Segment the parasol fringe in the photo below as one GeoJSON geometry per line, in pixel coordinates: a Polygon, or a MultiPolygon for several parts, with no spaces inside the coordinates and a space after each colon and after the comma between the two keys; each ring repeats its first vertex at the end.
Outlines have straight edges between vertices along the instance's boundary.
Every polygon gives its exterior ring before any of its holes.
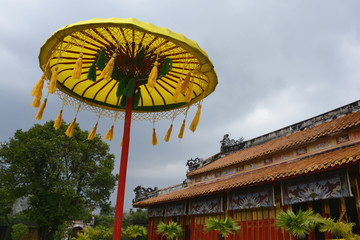
{"type": "Polygon", "coordinates": [[[164,140],[166,141],[164,142],[169,142],[172,130],[173,126],[173,124],[171,124],[166,134],[164,140]]]}
{"type": "Polygon", "coordinates": [[[31,94],[32,94],[32,96],[36,97],[40,99],[41,99],[42,95],[42,91],[44,83],[45,75],[43,74],[41,78],[34,87],[31,94]]]}
{"type": "Polygon", "coordinates": [[[110,60],[102,71],[100,76],[104,78],[105,80],[109,80],[111,77],[113,71],[115,60],[115,58],[117,54],[115,53],[114,53],[111,58],[110,60]]]}
{"type": "Polygon", "coordinates": [[[65,133],[70,139],[73,135],[74,130],[76,122],[76,116],[74,119],[68,127],[65,133]]]}
{"type": "Polygon", "coordinates": [[[185,94],[190,82],[191,72],[188,72],[185,78],[181,88],[181,93],[184,94],[185,94]]]}
{"type": "Polygon", "coordinates": [[[61,109],[55,121],[53,127],[56,129],[54,130],[58,130],[60,128],[62,121],[62,115],[63,109],[61,109]]]}
{"type": "Polygon", "coordinates": [[[40,102],[41,98],[35,97],[34,98],[34,99],[32,103],[32,106],[36,108],[40,106],[41,102],[41,100],[40,102]]]}
{"type": "Polygon", "coordinates": [[[184,118],[182,125],[180,129],[180,131],[178,135],[178,138],[180,139],[184,138],[183,137],[185,126],[185,121],[186,121],[184,118]]]}
{"type": "Polygon", "coordinates": [[[198,109],[194,118],[189,128],[192,132],[196,132],[195,131],[199,122],[201,110],[202,106],[200,105],[199,104],[198,109]]]}
{"type": "Polygon", "coordinates": [[[81,52],[75,64],[72,77],[74,79],[80,79],[81,74],[82,70],[83,57],[83,53],[81,52]]]}
{"type": "Polygon", "coordinates": [[[158,63],[158,61],[155,61],[155,63],[149,75],[148,79],[147,84],[149,87],[153,87],[155,86],[158,73],[158,67],[157,69],[158,63]]]}
{"type": "Polygon", "coordinates": [[[98,122],[97,122],[90,133],[89,132],[88,139],[89,140],[93,140],[95,136],[97,130],[98,122]]]}
{"type": "Polygon", "coordinates": [[[111,126],[111,127],[106,134],[105,133],[104,139],[111,141],[113,140],[113,133],[114,125],[111,126]]]}
{"type": "Polygon", "coordinates": [[[193,92],[193,81],[191,81],[190,86],[189,86],[185,96],[185,102],[187,102],[187,103],[191,101],[191,99],[193,92]]]}
{"type": "Polygon", "coordinates": [[[43,115],[43,113],[47,103],[47,98],[45,98],[43,103],[39,109],[36,115],[35,119],[37,120],[41,120],[43,115]]]}
{"type": "Polygon", "coordinates": [[[157,138],[155,128],[153,128],[152,139],[152,145],[155,146],[157,145],[157,138]]]}
{"type": "Polygon", "coordinates": [[[50,83],[48,91],[50,93],[54,93],[56,89],[57,76],[58,72],[58,67],[57,65],[52,73],[50,81],[50,83]]]}
{"type": "Polygon", "coordinates": [[[179,100],[181,87],[182,85],[182,79],[180,78],[176,87],[175,92],[173,96],[173,100],[177,103],[179,100]]]}
{"type": "Polygon", "coordinates": [[[87,77],[88,79],[94,82],[96,81],[96,76],[97,78],[96,71],[96,65],[95,67],[96,63],[94,61],[93,63],[89,69],[87,77]]]}

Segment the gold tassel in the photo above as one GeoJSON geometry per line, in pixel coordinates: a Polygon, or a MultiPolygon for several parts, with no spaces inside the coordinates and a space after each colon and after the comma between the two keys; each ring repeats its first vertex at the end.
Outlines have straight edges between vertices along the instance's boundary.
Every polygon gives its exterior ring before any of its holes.
{"type": "Polygon", "coordinates": [[[153,146],[157,145],[157,138],[155,128],[153,128],[152,139],[152,144],[153,146]]]}
{"type": "Polygon", "coordinates": [[[180,78],[176,87],[175,92],[173,96],[173,100],[177,103],[179,100],[180,93],[182,82],[181,84],[182,80],[181,78],[180,78]]]}
{"type": "Polygon", "coordinates": [[[123,137],[120,144],[121,148],[123,145],[123,137]]]}
{"type": "Polygon", "coordinates": [[[50,81],[50,83],[48,91],[50,93],[54,93],[56,89],[57,76],[58,72],[58,67],[57,65],[52,73],[50,81]]]}
{"type": "Polygon", "coordinates": [[[113,133],[114,125],[111,126],[111,127],[106,134],[105,133],[104,139],[111,141],[113,140],[113,133]]]}
{"type": "Polygon", "coordinates": [[[199,105],[198,108],[198,109],[194,118],[189,128],[192,132],[196,132],[195,131],[199,122],[200,115],[201,111],[201,107],[203,106],[199,105]]]}
{"type": "Polygon", "coordinates": [[[76,116],[74,119],[68,127],[65,133],[67,136],[71,138],[73,135],[74,130],[76,122],[76,116]]]}
{"type": "Polygon", "coordinates": [[[167,142],[168,142],[170,138],[172,130],[173,124],[171,124],[170,127],[167,132],[164,139],[166,143],[167,142]]]}
{"type": "Polygon", "coordinates": [[[73,72],[72,78],[75,79],[80,79],[81,74],[82,70],[83,57],[83,53],[81,52],[75,64],[75,66],[73,72]]]}
{"type": "Polygon", "coordinates": [[[47,100],[47,98],[45,98],[43,103],[39,109],[35,118],[37,120],[41,120],[42,118],[43,113],[46,106],[47,100]]]}
{"type": "Polygon", "coordinates": [[[184,94],[185,94],[190,82],[191,72],[188,72],[185,78],[181,88],[181,93],[184,94]]]}
{"type": "Polygon", "coordinates": [[[40,102],[42,95],[42,91],[44,83],[45,75],[43,74],[41,78],[37,83],[33,89],[32,92],[32,96],[34,96],[34,100],[33,101],[32,106],[37,108],[38,107],[40,106],[40,102]]]}
{"type": "Polygon", "coordinates": [[[158,67],[157,69],[158,64],[157,60],[154,64],[154,65],[149,75],[148,79],[147,84],[149,87],[153,87],[155,86],[158,73],[158,67]]]}
{"type": "Polygon", "coordinates": [[[178,136],[178,138],[182,139],[183,137],[185,126],[185,119],[184,119],[179,133],[178,136]]]}
{"type": "Polygon", "coordinates": [[[34,98],[34,99],[32,103],[32,106],[36,108],[39,107],[41,102],[40,103],[41,98],[35,97],[34,98]]]}
{"type": "Polygon", "coordinates": [[[109,80],[111,77],[113,71],[115,58],[117,54],[115,53],[114,53],[111,58],[110,60],[102,71],[100,76],[104,78],[105,80],[109,80]]]}
{"type": "Polygon", "coordinates": [[[43,74],[41,78],[34,87],[31,94],[33,95],[31,96],[38,97],[40,100],[42,96],[42,91],[44,83],[45,75],[43,74]]]}
{"type": "Polygon", "coordinates": [[[193,92],[193,80],[190,84],[190,85],[186,93],[185,100],[185,102],[190,102],[191,100],[191,99],[193,92]]]}
{"type": "Polygon", "coordinates": [[[55,130],[58,130],[60,128],[62,120],[62,115],[63,109],[61,109],[55,121],[53,127],[54,125],[55,130]]]}
{"type": "Polygon", "coordinates": [[[96,133],[97,128],[98,124],[98,122],[97,122],[90,133],[89,132],[88,139],[89,140],[93,140],[96,133]]]}

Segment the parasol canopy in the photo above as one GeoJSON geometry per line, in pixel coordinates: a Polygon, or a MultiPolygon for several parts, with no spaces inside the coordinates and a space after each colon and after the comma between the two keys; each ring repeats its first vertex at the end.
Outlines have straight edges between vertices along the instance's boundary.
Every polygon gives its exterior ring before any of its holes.
{"type": "MultiPolygon", "coordinates": [[[[46,105],[49,94],[55,93],[64,101],[54,125],[57,130],[62,122],[62,113],[64,106],[70,106],[76,110],[75,118],[69,126],[65,134],[71,138],[75,124],[78,112],[82,110],[91,110],[100,118],[104,116],[109,117],[115,120],[124,119],[124,128],[114,228],[113,240],[120,240],[129,145],[131,120],[148,120],[154,123],[161,119],[170,119],[172,123],[163,140],[169,141],[174,120],[178,115],[183,114],[184,118],[178,137],[182,139],[188,110],[193,104],[198,107],[197,111],[189,129],[194,132],[199,121],[202,103],[203,99],[215,90],[217,83],[217,77],[213,65],[206,54],[196,43],[180,34],[172,32],[168,29],[141,22],[133,18],[127,19],[109,18],[111,19],[94,19],[65,26],[57,31],[45,42],[40,51],[39,60],[43,75],[31,92],[34,97],[33,106],[40,107],[36,116],[37,121],[41,119],[46,105]],[[43,98],[43,89],[45,80],[49,80],[47,97],[43,98]]],[[[104,138],[111,141],[113,137],[114,124],[106,134],[104,138]]],[[[99,120],[88,136],[90,140],[94,138],[99,120]]],[[[157,139],[154,125],[152,145],[156,145],[157,139]]]]}
{"type": "Polygon", "coordinates": [[[135,88],[141,93],[137,106],[133,106],[132,120],[141,120],[146,119],[151,121],[165,118],[173,119],[174,115],[185,114],[188,107],[199,102],[213,91],[217,84],[217,78],[213,65],[204,51],[193,41],[188,39],[182,35],[152,24],[139,21],[133,18],[127,19],[109,18],[111,19],[95,19],[68,25],[58,30],[45,42],[40,51],[39,58],[40,66],[44,73],[46,79],[51,79],[52,73],[57,72],[56,83],[57,93],[65,105],[69,105],[78,110],[86,109],[93,110],[96,114],[115,118],[122,119],[125,108],[124,94],[118,93],[124,91],[128,83],[135,81],[135,88]],[[101,73],[113,56],[114,60],[114,67],[110,78],[103,77],[101,73]],[[156,63],[158,71],[155,85],[151,86],[147,83],[150,73],[156,63]],[[74,68],[81,55],[82,65],[80,74],[77,78],[73,78],[74,68]],[[174,98],[178,84],[188,84],[187,89],[181,91],[177,99],[174,98]],[[80,101],[86,103],[78,105],[80,101]]]}

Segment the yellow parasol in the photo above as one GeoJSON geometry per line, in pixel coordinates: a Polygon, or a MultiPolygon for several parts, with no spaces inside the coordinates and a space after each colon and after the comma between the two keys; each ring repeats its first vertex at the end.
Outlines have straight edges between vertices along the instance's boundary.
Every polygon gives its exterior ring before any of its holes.
{"type": "MultiPolygon", "coordinates": [[[[40,107],[36,119],[41,119],[49,94],[56,93],[63,102],[63,105],[53,127],[57,129],[61,123],[63,107],[69,106],[75,109],[76,113],[82,110],[91,110],[100,118],[105,116],[111,118],[115,121],[125,119],[117,202],[114,231],[114,239],[120,239],[122,215],[131,120],[148,120],[154,123],[161,119],[169,119],[173,122],[178,115],[185,115],[178,137],[182,138],[187,112],[192,105],[196,105],[198,109],[193,121],[190,125],[190,130],[195,131],[200,117],[202,101],[205,97],[215,90],[217,83],[217,77],[213,65],[204,51],[193,41],[188,39],[182,35],[157,26],[139,21],[133,18],[127,19],[109,18],[111,19],[93,19],[68,25],[58,30],[45,42],[40,51],[39,60],[43,75],[31,92],[34,97],[33,106],[40,107]],[[42,93],[45,80],[48,80],[48,92],[41,105],[42,93]]],[[[66,132],[70,138],[76,121],[76,116],[66,132]]],[[[109,140],[113,139],[113,125],[104,137],[109,140]]],[[[169,141],[173,125],[171,124],[164,140],[169,141]]],[[[89,135],[89,139],[95,137],[97,122],[89,135]]],[[[154,126],[152,143],[156,146],[157,138],[154,126]]]]}

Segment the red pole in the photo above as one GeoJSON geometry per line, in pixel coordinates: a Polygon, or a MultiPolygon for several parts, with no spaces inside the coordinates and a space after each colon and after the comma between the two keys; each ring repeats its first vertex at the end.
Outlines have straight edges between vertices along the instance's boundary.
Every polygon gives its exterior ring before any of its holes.
{"type": "Polygon", "coordinates": [[[124,131],[122,149],[121,157],[121,161],[119,174],[118,187],[115,215],[114,227],[113,240],[120,240],[121,236],[121,230],[123,213],[124,197],[126,179],[127,167],[129,147],[130,137],[131,118],[132,112],[132,97],[128,99],[127,97],[125,114],[124,131]]]}

